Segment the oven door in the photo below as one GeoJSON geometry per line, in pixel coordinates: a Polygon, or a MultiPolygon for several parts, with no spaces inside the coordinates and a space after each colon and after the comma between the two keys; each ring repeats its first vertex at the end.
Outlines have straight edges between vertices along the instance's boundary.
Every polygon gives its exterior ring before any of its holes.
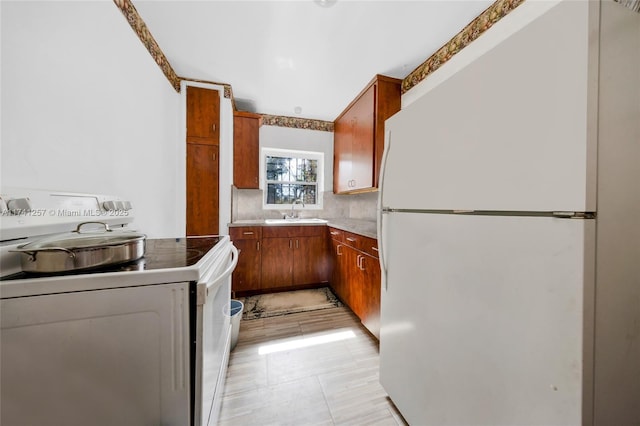
{"type": "Polygon", "coordinates": [[[98,425],[184,425],[189,423],[189,282],[63,293],[0,299],[0,387],[0,425],[58,425],[75,426],[98,425]]]}
{"type": "Polygon", "coordinates": [[[216,425],[220,410],[229,357],[231,332],[230,311],[231,275],[237,264],[238,258],[238,251],[228,240],[224,247],[215,247],[219,253],[211,262],[201,281],[197,285],[197,295],[195,357],[194,422],[195,426],[216,425]]]}

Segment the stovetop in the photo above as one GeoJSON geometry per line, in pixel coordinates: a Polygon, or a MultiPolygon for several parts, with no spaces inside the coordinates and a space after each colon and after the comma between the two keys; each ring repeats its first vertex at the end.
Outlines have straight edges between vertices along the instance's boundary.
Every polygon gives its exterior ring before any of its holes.
{"type": "Polygon", "coordinates": [[[169,238],[159,239],[147,239],[144,257],[135,261],[93,269],[58,273],[41,274],[21,272],[1,278],[2,281],[49,277],[56,276],[98,274],[112,272],[145,271],[188,267],[197,264],[207,252],[220,242],[222,237],[216,236],[208,236],[204,237],[169,238]]]}

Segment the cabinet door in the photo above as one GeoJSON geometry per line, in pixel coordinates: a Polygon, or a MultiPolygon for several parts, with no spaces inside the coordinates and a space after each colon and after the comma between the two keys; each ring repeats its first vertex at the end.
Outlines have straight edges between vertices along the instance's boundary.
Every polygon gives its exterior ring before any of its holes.
{"type": "Polygon", "coordinates": [[[237,265],[232,276],[232,290],[236,292],[253,291],[260,290],[261,286],[261,252],[260,248],[261,242],[257,239],[249,239],[245,240],[234,240],[233,243],[239,251],[239,256],[237,265]]]}
{"type": "Polygon", "coordinates": [[[262,289],[266,289],[288,287],[292,285],[293,255],[293,247],[294,239],[288,238],[263,238],[262,243],[262,257],[261,259],[262,265],[261,269],[262,273],[261,282],[262,280],[262,289]]]}
{"type": "Polygon", "coordinates": [[[374,181],[373,177],[374,167],[374,113],[375,91],[376,86],[374,85],[367,90],[351,108],[353,116],[353,132],[351,148],[351,180],[349,189],[352,191],[369,188],[373,187],[374,181]]]}
{"type": "Polygon", "coordinates": [[[218,91],[196,87],[188,86],[186,99],[187,105],[187,142],[219,145],[219,128],[220,106],[220,97],[218,91]]]}
{"type": "Polygon", "coordinates": [[[334,193],[340,193],[350,190],[351,172],[352,159],[351,159],[353,128],[353,117],[349,110],[334,123],[334,193]]]}
{"type": "Polygon", "coordinates": [[[187,143],[187,162],[186,221],[186,236],[211,235],[217,235],[219,230],[219,214],[218,210],[219,202],[219,147],[215,145],[204,145],[187,143]]]}
{"type": "Polygon", "coordinates": [[[384,122],[392,115],[400,110],[401,98],[401,80],[383,76],[377,75],[361,93],[334,122],[334,193],[340,193],[363,192],[377,187],[384,146],[384,122]]]}
{"type": "Polygon", "coordinates": [[[246,189],[259,189],[259,130],[261,122],[261,116],[257,114],[235,112],[234,117],[234,184],[237,188],[246,189]]]}
{"type": "Polygon", "coordinates": [[[314,237],[299,237],[294,239],[293,284],[297,285],[312,284],[324,282],[328,282],[327,242],[325,236],[318,236],[314,237]]]}
{"type": "Polygon", "coordinates": [[[346,268],[345,269],[346,290],[347,296],[346,302],[354,313],[360,318],[362,319],[364,308],[364,296],[362,290],[362,274],[359,268],[358,269],[360,252],[348,246],[344,246],[344,250],[342,252],[345,259],[346,268]]]}
{"type": "Polygon", "coordinates": [[[374,163],[375,159],[374,138],[374,120],[375,94],[376,86],[372,85],[344,112],[334,124],[334,192],[339,193],[356,191],[373,187],[374,181],[374,163]]]}
{"type": "Polygon", "coordinates": [[[363,296],[363,306],[361,320],[364,326],[373,334],[379,338],[380,322],[381,275],[381,271],[378,259],[369,255],[361,254],[359,265],[361,280],[361,288],[363,296]]]}
{"type": "Polygon", "coordinates": [[[344,251],[346,246],[339,241],[333,239],[331,240],[332,250],[332,270],[331,287],[342,302],[349,305],[348,266],[347,256],[344,251]]]}
{"type": "Polygon", "coordinates": [[[376,240],[351,233],[345,232],[345,243],[332,239],[332,255],[333,263],[332,286],[340,299],[349,306],[354,313],[360,318],[364,326],[375,336],[379,338],[380,320],[381,274],[378,259],[346,244],[356,244],[360,243],[366,248],[373,248],[376,240]]]}

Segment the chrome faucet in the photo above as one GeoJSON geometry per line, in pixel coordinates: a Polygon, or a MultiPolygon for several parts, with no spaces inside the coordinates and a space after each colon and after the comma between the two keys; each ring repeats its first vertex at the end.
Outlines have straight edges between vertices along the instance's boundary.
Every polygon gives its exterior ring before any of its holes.
{"type": "Polygon", "coordinates": [[[303,209],[305,207],[304,203],[301,199],[297,199],[292,202],[291,212],[290,215],[285,215],[285,219],[289,218],[290,219],[298,218],[298,217],[294,212],[294,208],[296,204],[302,204],[303,209]]]}

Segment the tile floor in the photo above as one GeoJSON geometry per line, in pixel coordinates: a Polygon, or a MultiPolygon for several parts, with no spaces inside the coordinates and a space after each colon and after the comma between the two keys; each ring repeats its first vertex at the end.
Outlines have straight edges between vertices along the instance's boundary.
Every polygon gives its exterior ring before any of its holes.
{"type": "Polygon", "coordinates": [[[355,315],[346,307],[335,308],[269,318],[241,321],[238,344],[231,354],[224,397],[219,422],[220,426],[272,425],[406,425],[378,381],[378,342],[367,333],[355,315]]]}

